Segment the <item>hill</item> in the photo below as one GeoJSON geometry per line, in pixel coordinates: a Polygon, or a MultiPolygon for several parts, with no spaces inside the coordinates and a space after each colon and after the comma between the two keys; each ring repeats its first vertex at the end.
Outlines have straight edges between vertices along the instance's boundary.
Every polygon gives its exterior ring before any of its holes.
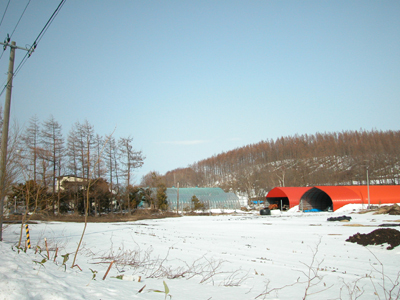
{"type": "Polygon", "coordinates": [[[244,194],[250,198],[264,197],[269,190],[277,186],[341,185],[366,184],[368,173],[370,184],[399,184],[400,131],[369,131],[361,130],[359,131],[346,131],[335,133],[317,133],[313,135],[298,135],[283,137],[273,140],[262,141],[256,144],[247,145],[194,163],[186,168],[175,169],[166,173],[163,177],[167,186],[175,186],[178,181],[181,187],[220,187],[227,191],[229,190],[244,194]]]}

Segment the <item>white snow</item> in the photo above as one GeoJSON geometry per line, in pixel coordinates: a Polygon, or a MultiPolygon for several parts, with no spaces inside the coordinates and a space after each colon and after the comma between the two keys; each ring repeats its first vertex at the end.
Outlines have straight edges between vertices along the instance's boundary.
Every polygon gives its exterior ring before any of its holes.
{"type": "MultiPolygon", "coordinates": [[[[173,299],[303,299],[307,291],[306,299],[389,299],[387,293],[397,282],[400,266],[400,246],[392,250],[386,250],[387,245],[363,246],[344,241],[357,232],[368,233],[378,228],[379,224],[400,220],[397,216],[350,213],[356,208],[348,207],[334,213],[302,213],[295,210],[272,216],[260,216],[258,212],[211,216],[198,216],[119,223],[89,223],[76,263],[80,267],[70,268],[83,227],[82,223],[43,222],[29,225],[32,248],[24,252],[15,247],[19,237],[20,225],[8,225],[3,234],[4,241],[0,243],[0,299],[165,299],[165,294],[153,291],[158,290],[164,291],[164,280],[173,299]],[[344,215],[352,216],[351,223],[328,222],[327,217],[344,215]],[[47,254],[43,239],[47,238],[50,255],[50,260],[44,260],[47,254]],[[102,280],[112,260],[115,260],[105,280],[102,280]],[[63,256],[68,253],[70,258],[63,267],[63,256]],[[38,243],[42,252],[34,253],[38,243]],[[58,248],[58,257],[54,260],[55,248],[58,248]],[[123,281],[115,277],[124,275],[123,281]]],[[[399,293],[398,286],[393,293],[399,293]]]]}

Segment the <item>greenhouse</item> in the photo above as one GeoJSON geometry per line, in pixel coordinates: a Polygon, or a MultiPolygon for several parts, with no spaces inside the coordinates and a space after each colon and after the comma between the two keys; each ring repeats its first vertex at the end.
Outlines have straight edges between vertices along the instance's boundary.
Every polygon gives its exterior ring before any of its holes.
{"type": "Polygon", "coordinates": [[[360,204],[366,207],[373,205],[378,205],[400,203],[400,185],[378,185],[358,186],[354,185],[352,186],[331,186],[297,187],[277,187],[271,190],[266,197],[266,205],[275,204],[280,208],[286,207],[291,208],[298,205],[301,210],[316,210],[320,211],[332,209],[334,211],[348,204],[360,204]]]}
{"type": "MultiPolygon", "coordinates": [[[[179,210],[190,209],[192,208],[192,197],[195,196],[203,203],[207,209],[240,209],[239,198],[233,193],[226,193],[220,188],[197,188],[179,188],[179,210]]],[[[167,200],[169,205],[169,209],[176,210],[177,208],[178,192],[178,188],[167,188],[166,192],[167,196],[167,200]]]]}

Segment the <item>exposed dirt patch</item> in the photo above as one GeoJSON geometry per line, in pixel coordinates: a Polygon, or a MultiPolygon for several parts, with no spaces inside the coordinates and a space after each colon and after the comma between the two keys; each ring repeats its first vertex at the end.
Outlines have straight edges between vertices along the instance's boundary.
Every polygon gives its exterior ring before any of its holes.
{"type": "Polygon", "coordinates": [[[380,224],[379,227],[400,227],[400,224],[398,223],[387,223],[383,224],[380,224]]]}
{"type": "Polygon", "coordinates": [[[376,225],[367,225],[355,223],[351,224],[345,224],[342,226],[353,227],[376,227],[376,225]]]}
{"type": "Polygon", "coordinates": [[[396,204],[389,206],[383,206],[377,210],[374,214],[383,214],[396,215],[400,215],[400,206],[396,204]]]}
{"type": "Polygon", "coordinates": [[[356,243],[364,246],[371,245],[378,245],[388,243],[390,246],[387,247],[388,251],[393,249],[400,244],[400,231],[395,229],[387,228],[383,228],[381,229],[377,229],[367,234],[362,234],[358,233],[354,235],[349,237],[346,241],[356,243]]]}

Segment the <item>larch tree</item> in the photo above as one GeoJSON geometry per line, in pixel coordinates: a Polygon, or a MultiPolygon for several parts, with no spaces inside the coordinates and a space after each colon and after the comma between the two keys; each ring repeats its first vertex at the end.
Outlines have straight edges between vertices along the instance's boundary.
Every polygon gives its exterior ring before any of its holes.
{"type": "Polygon", "coordinates": [[[74,127],[72,127],[68,135],[67,140],[67,149],[66,153],[68,159],[67,168],[72,175],[78,176],[78,169],[77,148],[77,134],[74,127]]]}
{"type": "MultiPolygon", "coordinates": [[[[51,117],[46,121],[43,124],[41,132],[42,143],[44,151],[44,159],[48,161],[50,165],[51,169],[51,178],[52,194],[53,214],[55,210],[56,182],[57,175],[59,175],[62,157],[63,157],[64,147],[64,139],[62,133],[62,128],[60,124],[55,120],[53,116],[49,116],[51,117]]],[[[58,213],[60,204],[58,201],[57,205],[57,209],[58,213]]]]}
{"type": "Polygon", "coordinates": [[[31,171],[32,175],[32,179],[37,183],[37,174],[38,154],[38,150],[40,142],[40,124],[38,119],[36,115],[34,117],[30,118],[28,126],[22,136],[23,148],[21,151],[22,156],[24,157],[27,163],[27,169],[31,171]]]}
{"type": "Polygon", "coordinates": [[[108,143],[105,147],[103,154],[107,171],[108,173],[110,186],[113,191],[114,187],[115,174],[118,174],[115,169],[116,169],[115,161],[117,156],[117,145],[114,137],[110,135],[105,137],[108,139],[108,143]]]}
{"type": "MultiPolygon", "coordinates": [[[[88,123],[87,119],[83,124],[76,122],[69,133],[68,140],[68,145],[69,167],[75,177],[81,177],[84,182],[88,182],[91,177],[90,171],[91,161],[93,161],[94,145],[94,131],[93,126],[88,123]]],[[[78,191],[76,191],[75,206],[75,213],[79,213],[78,209],[79,203],[78,191]]],[[[83,206],[87,205],[83,198],[83,206]]]]}
{"type": "MultiPolygon", "coordinates": [[[[133,138],[129,136],[130,137],[124,138],[120,138],[118,142],[119,155],[121,166],[121,171],[122,175],[126,180],[126,190],[128,191],[131,184],[131,179],[132,173],[135,169],[139,168],[143,165],[145,157],[143,156],[142,151],[134,151],[132,144],[133,138]]],[[[131,209],[130,204],[129,198],[129,194],[127,191],[127,201],[129,214],[131,209]]]]}
{"type": "MultiPolygon", "coordinates": [[[[93,177],[92,166],[95,166],[95,150],[94,152],[95,138],[94,129],[92,125],[86,120],[81,126],[80,129],[80,140],[83,141],[82,146],[81,153],[83,153],[83,167],[86,171],[83,177],[89,182],[93,177]]],[[[84,205],[86,212],[89,205],[89,198],[84,203],[84,205]]]]}
{"type": "MultiPolygon", "coordinates": [[[[11,186],[17,181],[21,179],[21,174],[23,167],[24,169],[23,162],[23,158],[21,155],[21,151],[22,147],[21,142],[21,131],[17,123],[15,121],[10,130],[8,137],[7,156],[6,161],[5,180],[4,185],[5,183],[5,191],[6,193],[11,190],[11,186]]],[[[1,140],[1,133],[0,138],[1,140]]]]}
{"type": "Polygon", "coordinates": [[[106,145],[105,146],[106,141],[103,138],[103,137],[98,134],[96,134],[94,140],[94,149],[95,153],[94,156],[94,160],[97,162],[96,167],[93,171],[94,173],[94,178],[98,178],[103,177],[106,173],[106,172],[102,155],[104,149],[106,145]]]}

